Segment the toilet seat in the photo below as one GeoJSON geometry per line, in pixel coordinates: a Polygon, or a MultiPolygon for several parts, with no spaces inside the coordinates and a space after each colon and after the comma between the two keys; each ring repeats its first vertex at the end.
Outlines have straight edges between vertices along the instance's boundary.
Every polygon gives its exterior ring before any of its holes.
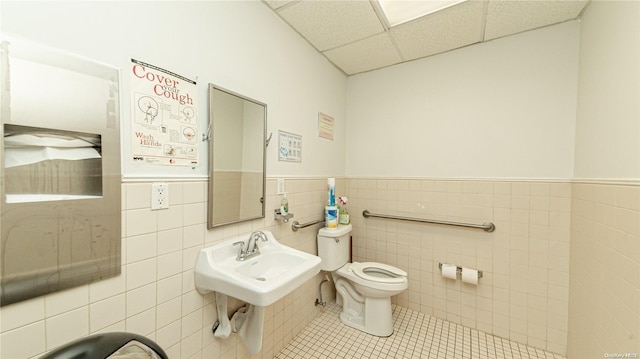
{"type": "Polygon", "coordinates": [[[406,282],[407,273],[400,269],[386,264],[374,262],[355,262],[351,264],[350,269],[355,275],[365,280],[373,282],[382,283],[397,284],[406,282]]]}

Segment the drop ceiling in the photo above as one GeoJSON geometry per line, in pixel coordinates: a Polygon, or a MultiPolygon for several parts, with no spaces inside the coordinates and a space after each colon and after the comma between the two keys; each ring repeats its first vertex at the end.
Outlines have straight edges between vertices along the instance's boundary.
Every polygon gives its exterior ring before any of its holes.
{"type": "Polygon", "coordinates": [[[578,18],[589,0],[470,0],[431,14],[394,26],[390,27],[375,0],[310,0],[296,1],[264,0],[270,8],[347,76],[429,56],[474,44],[578,18]]]}

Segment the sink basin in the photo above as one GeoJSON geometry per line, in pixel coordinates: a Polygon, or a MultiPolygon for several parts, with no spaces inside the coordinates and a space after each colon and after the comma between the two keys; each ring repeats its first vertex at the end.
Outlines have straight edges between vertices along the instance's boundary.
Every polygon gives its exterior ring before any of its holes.
{"type": "Polygon", "coordinates": [[[203,294],[210,291],[218,292],[257,306],[268,306],[285,296],[320,272],[321,259],[314,255],[280,244],[269,231],[263,231],[266,235],[267,241],[257,241],[261,254],[242,261],[236,260],[239,248],[232,246],[234,242],[241,241],[246,242],[249,235],[231,239],[217,245],[201,249],[195,267],[195,285],[197,290],[203,294]]]}

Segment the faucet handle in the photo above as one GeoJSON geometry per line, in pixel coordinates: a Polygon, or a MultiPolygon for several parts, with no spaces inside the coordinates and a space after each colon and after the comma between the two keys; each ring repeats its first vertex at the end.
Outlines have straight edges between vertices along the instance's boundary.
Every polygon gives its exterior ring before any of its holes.
{"type": "Polygon", "coordinates": [[[245,252],[244,245],[246,244],[242,241],[238,241],[233,243],[233,246],[239,245],[240,249],[240,254],[244,254],[245,252]]]}

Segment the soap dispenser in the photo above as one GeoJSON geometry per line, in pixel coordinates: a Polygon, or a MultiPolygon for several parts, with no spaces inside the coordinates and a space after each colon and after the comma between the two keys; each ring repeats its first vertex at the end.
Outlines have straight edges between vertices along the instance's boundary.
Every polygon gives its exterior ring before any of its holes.
{"type": "Polygon", "coordinates": [[[281,201],[281,204],[279,208],[274,210],[274,219],[277,220],[281,220],[284,222],[282,223],[286,223],[294,216],[293,214],[289,212],[289,205],[286,192],[285,192],[281,201]]]}
{"type": "Polygon", "coordinates": [[[281,204],[280,211],[281,215],[285,216],[288,214],[289,210],[289,206],[286,192],[284,192],[283,198],[281,202],[281,204]]]}

